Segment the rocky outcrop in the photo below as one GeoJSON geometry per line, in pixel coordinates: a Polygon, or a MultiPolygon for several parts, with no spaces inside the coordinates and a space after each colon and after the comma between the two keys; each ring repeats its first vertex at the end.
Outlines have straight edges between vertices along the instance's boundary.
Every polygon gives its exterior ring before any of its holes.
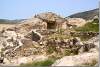
{"type": "MultiPolygon", "coordinates": [[[[90,48],[89,52],[79,54],[79,55],[70,56],[66,56],[56,61],[52,66],[91,66],[92,64],[92,66],[98,63],[99,55],[99,51],[96,47],[91,49],[90,48]],[[67,62],[67,60],[68,60],[68,61],[67,62]]],[[[97,41],[94,43],[96,46],[99,45],[99,39],[98,41],[99,36],[98,38],[97,36],[93,38],[88,41],[89,42],[90,42],[97,41]],[[95,38],[95,39],[94,40],[94,38],[95,38]],[[91,41],[91,40],[92,40],[93,41],[91,41]]],[[[99,48],[99,47],[98,46],[98,48],[99,48]]]]}
{"type": "Polygon", "coordinates": [[[66,19],[68,20],[68,25],[69,25],[73,27],[81,27],[85,25],[87,23],[84,19],[80,18],[70,18],[66,19]]]}
{"type": "MultiPolygon", "coordinates": [[[[98,52],[94,53],[85,53],[78,55],[72,56],[68,56],[64,57],[59,60],[58,60],[51,66],[86,66],[85,64],[90,64],[91,66],[94,62],[96,64],[98,62],[98,58],[99,56],[98,52]]],[[[90,65],[87,65],[88,66],[90,65]]]]}
{"type": "Polygon", "coordinates": [[[98,49],[99,47],[99,35],[98,35],[94,37],[93,37],[86,42],[94,43],[97,47],[98,49]]]}

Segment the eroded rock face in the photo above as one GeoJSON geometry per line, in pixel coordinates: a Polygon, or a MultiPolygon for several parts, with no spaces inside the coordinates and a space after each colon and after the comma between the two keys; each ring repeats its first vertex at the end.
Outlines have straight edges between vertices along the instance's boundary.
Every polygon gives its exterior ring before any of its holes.
{"type": "Polygon", "coordinates": [[[0,41],[2,42],[0,44],[4,46],[2,47],[8,47],[6,48],[10,47],[14,47],[22,44],[19,44],[21,39],[25,38],[24,37],[24,36],[18,33],[18,34],[14,31],[4,31],[6,32],[2,33],[2,37],[0,37],[2,39],[0,41]]]}
{"type": "Polygon", "coordinates": [[[42,35],[34,30],[32,30],[26,33],[25,35],[17,32],[18,31],[13,30],[15,31],[11,30],[7,30],[9,29],[5,30],[2,32],[1,31],[0,42],[0,53],[1,51],[4,56],[2,57],[9,59],[7,60],[11,60],[15,58],[21,57],[28,56],[41,53],[41,48],[37,48],[35,47],[40,47],[38,43],[38,41],[42,39],[42,35]]]}
{"type": "MultiPolygon", "coordinates": [[[[84,52],[80,54],[77,55],[74,55],[74,56],[66,56],[58,60],[52,66],[89,66],[89,65],[93,65],[94,64],[94,66],[97,64],[98,64],[99,52],[98,48],[94,47],[94,45],[96,46],[99,45],[99,40],[98,39],[99,37],[96,36],[96,37],[94,37],[87,41],[89,45],[82,45],[89,48],[90,50],[88,50],[89,51],[84,53],[84,52]],[[90,41],[92,42],[94,41],[95,43],[90,43],[90,41]],[[89,64],[89,65],[86,65],[89,64]],[[95,44],[93,45],[93,44],[95,44]],[[91,40],[92,40],[92,41],[91,40]],[[96,41],[96,42],[95,41],[96,41]],[[92,48],[91,47],[92,47],[92,48]],[[90,48],[91,48],[91,49],[90,48]]],[[[83,48],[83,49],[86,49],[86,48],[83,48]]]]}

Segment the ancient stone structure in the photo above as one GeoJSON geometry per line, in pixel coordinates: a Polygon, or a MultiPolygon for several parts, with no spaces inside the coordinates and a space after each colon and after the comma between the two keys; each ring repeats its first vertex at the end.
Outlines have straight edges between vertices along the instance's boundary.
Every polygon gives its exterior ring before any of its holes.
{"type": "Polygon", "coordinates": [[[46,23],[44,23],[47,27],[45,28],[50,29],[60,29],[58,28],[66,29],[67,27],[67,20],[66,20],[63,18],[59,16],[54,13],[50,12],[46,12],[48,13],[43,13],[36,15],[35,14],[35,18],[43,19],[42,20],[46,23]]]}
{"type": "MultiPolygon", "coordinates": [[[[73,54],[77,55],[77,54],[86,52],[95,47],[94,43],[87,43],[82,42],[80,38],[77,36],[89,36],[93,37],[99,34],[95,32],[86,32],[82,33],[78,32],[70,32],[69,29],[70,26],[81,26],[78,24],[82,21],[77,22],[79,19],[76,22],[78,23],[74,24],[74,21],[74,20],[69,23],[70,22],[66,19],[61,17],[62,16],[56,15],[57,14],[50,12],[46,12],[48,13],[44,13],[38,14],[31,18],[23,21],[22,22],[21,24],[17,24],[17,26],[6,28],[8,29],[2,29],[4,30],[0,31],[0,54],[5,55],[1,57],[0,58],[0,63],[3,63],[4,59],[6,59],[10,61],[14,61],[13,60],[17,62],[16,58],[17,59],[19,58],[28,57],[24,60],[26,60],[30,58],[29,56],[38,55],[44,55],[48,56],[49,54],[51,57],[53,53],[57,54],[62,55],[66,54],[64,53],[67,49],[69,51],[69,55],[73,54]],[[72,22],[73,24],[70,23],[72,22]]],[[[21,60],[23,62],[24,62],[22,58],[21,60]]],[[[19,63],[21,62],[18,59],[19,63]]],[[[80,24],[83,25],[83,24],[84,23],[80,24]]],[[[27,62],[29,61],[24,61],[27,62]]]]}

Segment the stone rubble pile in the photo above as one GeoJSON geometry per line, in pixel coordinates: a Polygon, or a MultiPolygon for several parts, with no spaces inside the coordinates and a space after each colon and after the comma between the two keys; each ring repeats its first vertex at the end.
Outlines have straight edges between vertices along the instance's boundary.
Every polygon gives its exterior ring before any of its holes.
{"type": "MultiPolygon", "coordinates": [[[[25,56],[29,55],[28,56],[35,54],[31,52],[33,51],[33,52],[35,51],[30,49],[32,48],[36,45],[38,45],[34,42],[37,40],[35,36],[37,35],[39,37],[39,35],[37,33],[32,35],[34,39],[34,36],[36,40],[26,38],[25,35],[19,34],[21,33],[17,33],[14,31],[8,31],[6,30],[0,34],[3,36],[0,36],[0,52],[1,58],[6,58],[10,60],[17,57],[22,56],[23,56],[27,55],[25,56]],[[26,52],[25,50],[26,48],[27,50],[26,52]],[[25,55],[24,55],[24,51],[25,51],[25,55]]],[[[32,33],[35,33],[33,30],[32,33]]],[[[41,39],[37,39],[39,40],[41,39]]]]}
{"type": "MultiPolygon", "coordinates": [[[[82,53],[87,52],[92,48],[96,48],[95,47],[94,43],[89,43],[87,42],[85,43],[80,40],[81,39],[77,37],[69,39],[58,39],[60,38],[56,39],[58,38],[50,39],[46,39],[44,38],[43,40],[43,36],[38,32],[43,32],[40,30],[32,30],[26,34],[25,35],[15,32],[17,31],[6,30],[2,32],[2,30],[0,34],[1,34],[0,39],[0,51],[2,56],[1,57],[1,63],[3,59],[3,58],[7,58],[9,60],[14,59],[20,57],[27,57],[31,55],[39,55],[43,54],[44,55],[48,55],[48,49],[53,48],[51,49],[55,51],[53,52],[63,53],[64,48],[65,49],[69,49],[71,53],[78,54],[82,53]]],[[[52,33],[52,34],[56,32],[51,31],[52,33]]],[[[51,30],[47,31],[50,32],[50,31],[51,30]]]]}

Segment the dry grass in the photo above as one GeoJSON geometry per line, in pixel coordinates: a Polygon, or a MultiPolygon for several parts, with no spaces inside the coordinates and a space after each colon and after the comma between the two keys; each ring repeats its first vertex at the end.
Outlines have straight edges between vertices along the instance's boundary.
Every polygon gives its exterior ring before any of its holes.
{"type": "Polygon", "coordinates": [[[15,24],[0,24],[0,32],[4,27],[6,29],[7,28],[15,26],[15,24]]]}
{"type": "Polygon", "coordinates": [[[94,59],[94,61],[93,59],[91,63],[85,63],[81,65],[85,66],[95,66],[98,62],[98,61],[94,59]]]}

